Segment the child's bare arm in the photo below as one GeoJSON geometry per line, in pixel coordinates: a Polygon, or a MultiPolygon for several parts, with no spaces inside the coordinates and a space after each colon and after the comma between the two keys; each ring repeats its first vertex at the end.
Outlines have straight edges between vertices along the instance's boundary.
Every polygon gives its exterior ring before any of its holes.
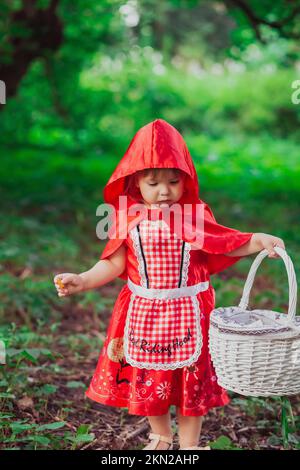
{"type": "Polygon", "coordinates": [[[269,258],[278,258],[279,256],[273,249],[274,245],[276,245],[284,249],[285,249],[285,245],[282,239],[268,234],[260,233],[254,233],[250,240],[245,244],[233,251],[225,254],[228,256],[244,256],[252,254],[260,251],[266,248],[269,252],[269,258]]]}
{"type": "Polygon", "coordinates": [[[98,263],[89,270],[80,274],[80,276],[83,280],[83,284],[84,286],[82,290],[87,290],[95,288],[103,285],[111,281],[117,277],[123,272],[125,268],[126,256],[126,249],[122,244],[119,249],[107,259],[99,261],[98,263]]]}
{"type": "Polygon", "coordinates": [[[108,258],[104,260],[101,260],[94,265],[90,270],[79,274],[71,273],[65,273],[59,274],[54,277],[54,282],[59,296],[66,296],[71,294],[88,290],[104,285],[117,277],[124,271],[126,262],[126,249],[123,244],[117,251],[108,258]]]}

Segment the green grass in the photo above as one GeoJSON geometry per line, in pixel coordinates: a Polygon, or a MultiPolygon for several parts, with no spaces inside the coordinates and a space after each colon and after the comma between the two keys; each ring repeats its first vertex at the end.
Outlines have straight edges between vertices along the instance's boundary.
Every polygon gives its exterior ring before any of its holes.
{"type": "MultiPolygon", "coordinates": [[[[105,243],[97,239],[95,231],[97,222],[96,209],[102,198],[102,189],[116,163],[115,157],[102,160],[92,156],[87,159],[70,159],[69,155],[27,150],[3,152],[0,181],[2,204],[2,222],[0,226],[0,270],[0,339],[4,340],[8,353],[8,364],[0,366],[0,439],[2,447],[17,449],[76,449],[92,443],[97,430],[78,419],[73,414],[79,404],[74,403],[74,396],[81,397],[93,370],[101,342],[95,331],[103,337],[115,299],[114,295],[101,296],[98,289],[70,298],[58,299],[52,277],[59,272],[82,272],[92,266],[99,258],[105,243]],[[26,417],[17,403],[25,396],[34,400],[35,419],[26,417]],[[88,359],[85,374],[81,375],[81,363],[88,359]]],[[[241,230],[269,233],[283,238],[297,274],[300,266],[299,243],[299,165],[296,143],[266,136],[261,139],[249,138],[225,138],[212,140],[208,137],[190,135],[187,139],[194,157],[200,184],[200,197],[210,205],[219,223],[241,230]]],[[[236,403],[251,420],[260,408],[265,410],[256,421],[258,432],[268,428],[268,444],[299,449],[299,420],[292,421],[286,407],[282,409],[282,416],[278,422],[279,403],[259,402],[250,398],[236,403]]],[[[283,261],[265,258],[257,273],[261,289],[254,283],[249,306],[265,308],[286,312],[288,303],[288,282],[283,261]]],[[[231,269],[211,278],[217,294],[216,305],[236,305],[240,299],[245,280],[254,256],[243,259],[231,269]]],[[[222,435],[210,444],[216,448],[233,449],[238,448],[229,436],[222,435]]],[[[262,438],[258,434],[250,445],[259,447],[262,438]]],[[[117,280],[114,285],[116,290],[123,283],[117,280]]],[[[84,404],[85,413],[90,410],[90,404],[84,404]]]]}

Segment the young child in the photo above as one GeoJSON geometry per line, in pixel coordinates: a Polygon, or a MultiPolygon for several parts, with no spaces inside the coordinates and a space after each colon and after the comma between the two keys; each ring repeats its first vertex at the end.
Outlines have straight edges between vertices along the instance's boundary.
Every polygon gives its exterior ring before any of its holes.
{"type": "MultiPolygon", "coordinates": [[[[115,208],[120,214],[119,196],[127,196],[129,209],[134,204],[141,203],[143,208],[142,215],[131,217],[131,223],[126,225],[117,218],[114,234],[107,243],[99,261],[89,270],[80,274],[66,273],[56,275],[54,280],[59,296],[63,297],[101,286],[119,277],[127,281],[118,295],[111,317],[105,341],[99,356],[98,363],[86,395],[94,401],[111,406],[128,408],[128,414],[147,416],[152,431],[149,435],[150,443],[143,449],[173,449],[173,440],[169,406],[176,405],[180,449],[210,449],[198,447],[203,417],[212,408],[227,405],[230,400],[225,390],[219,386],[208,348],[209,316],[215,305],[215,291],[210,282],[210,275],[221,271],[234,264],[241,258],[266,248],[271,258],[278,258],[277,253],[272,249],[275,245],[285,248],[281,238],[262,233],[242,232],[218,224],[209,206],[198,197],[198,179],[190,154],[180,133],[163,119],[156,119],[140,129],[133,138],[125,154],[104,189],[104,200],[115,208]],[[187,203],[202,208],[203,228],[196,228],[196,233],[202,233],[202,244],[192,243],[185,233],[180,237],[173,219],[166,221],[163,217],[163,210],[178,206],[184,210],[187,203]],[[125,236],[120,236],[120,229],[125,227],[125,236]]],[[[193,218],[192,228],[197,227],[193,218]]]]}

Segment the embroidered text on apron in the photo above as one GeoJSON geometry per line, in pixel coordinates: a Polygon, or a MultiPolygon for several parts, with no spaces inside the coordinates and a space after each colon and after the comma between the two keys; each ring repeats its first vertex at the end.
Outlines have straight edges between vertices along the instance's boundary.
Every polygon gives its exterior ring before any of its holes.
{"type": "Polygon", "coordinates": [[[202,344],[202,338],[199,303],[196,295],[210,286],[208,281],[187,287],[190,244],[179,239],[175,233],[171,233],[167,224],[161,220],[143,220],[140,224],[133,228],[130,233],[139,265],[139,271],[141,278],[141,285],[136,285],[128,277],[128,287],[132,292],[126,320],[124,335],[124,352],[127,363],[140,368],[162,370],[174,369],[190,365],[197,360],[201,352],[202,344]]]}

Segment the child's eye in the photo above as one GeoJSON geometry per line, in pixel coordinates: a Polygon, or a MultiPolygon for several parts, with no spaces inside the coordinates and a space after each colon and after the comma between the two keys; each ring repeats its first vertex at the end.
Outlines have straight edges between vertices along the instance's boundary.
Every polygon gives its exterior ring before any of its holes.
{"type": "Polygon", "coordinates": [[[171,184],[176,184],[180,181],[178,180],[174,181],[171,181],[171,184]]]}
{"type": "Polygon", "coordinates": [[[147,183],[151,186],[154,186],[158,184],[156,183],[147,183]]]}

